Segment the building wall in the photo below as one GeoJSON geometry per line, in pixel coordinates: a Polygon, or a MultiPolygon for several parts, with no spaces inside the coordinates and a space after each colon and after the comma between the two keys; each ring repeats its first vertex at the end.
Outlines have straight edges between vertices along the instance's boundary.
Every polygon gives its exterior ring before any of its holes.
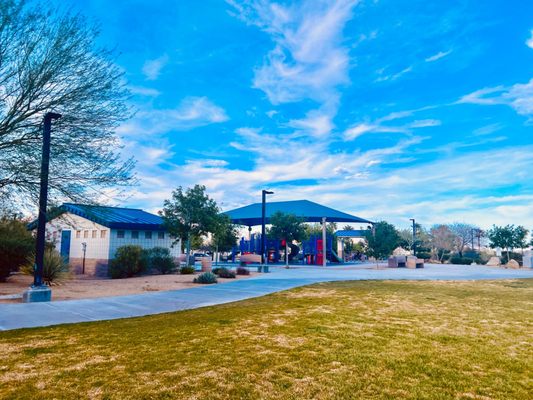
{"type": "Polygon", "coordinates": [[[165,238],[161,239],[158,235],[158,231],[147,231],[151,233],[151,238],[146,238],[146,230],[121,230],[111,229],[110,241],[109,258],[114,258],[117,248],[126,245],[138,245],[145,249],[149,249],[155,247],[161,247],[168,248],[173,257],[178,257],[181,253],[181,245],[179,241],[173,248],[172,246],[173,240],[167,232],[163,232],[165,238]],[[118,232],[123,232],[124,237],[119,237],[118,232]],[[135,238],[135,232],[137,232],[137,238],[135,238]]]}
{"type": "Polygon", "coordinates": [[[46,224],[46,240],[53,243],[60,253],[62,230],[71,230],[69,263],[74,273],[81,274],[83,269],[83,250],[82,243],[86,243],[85,266],[85,274],[91,276],[107,276],[108,264],[110,259],[114,258],[117,248],[126,245],[138,245],[145,249],[156,247],[164,247],[169,249],[172,256],[177,258],[181,253],[181,244],[179,243],[172,247],[173,239],[164,231],[164,238],[159,238],[159,231],[151,231],[151,238],[147,238],[146,230],[134,230],[139,237],[135,238],[131,230],[122,230],[124,238],[117,238],[119,230],[111,229],[71,213],[65,213],[46,224]]]}
{"type": "Polygon", "coordinates": [[[110,229],[106,227],[71,213],[65,213],[46,224],[46,229],[47,233],[46,237],[47,241],[54,243],[57,250],[60,251],[61,245],[61,230],[71,230],[70,249],[70,259],[83,258],[83,250],[82,243],[86,243],[86,259],[109,259],[110,229]]]}

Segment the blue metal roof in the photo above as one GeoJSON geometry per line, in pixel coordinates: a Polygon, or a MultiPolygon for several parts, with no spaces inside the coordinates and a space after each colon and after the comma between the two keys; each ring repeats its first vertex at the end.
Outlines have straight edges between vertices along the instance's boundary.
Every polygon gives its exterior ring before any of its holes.
{"type": "MultiPolygon", "coordinates": [[[[277,212],[281,212],[289,214],[293,214],[304,219],[305,222],[321,222],[324,216],[328,222],[372,223],[371,221],[338,211],[334,209],[306,200],[298,200],[294,201],[272,202],[266,202],[266,223],[269,224],[271,215],[277,212]]],[[[228,215],[234,224],[249,226],[261,225],[261,212],[262,203],[255,203],[250,205],[224,212],[224,214],[228,215]]]]}
{"type": "MultiPolygon", "coordinates": [[[[154,230],[159,231],[165,230],[163,223],[163,219],[159,216],[137,209],[115,207],[65,203],[56,211],[48,214],[48,220],[53,219],[66,212],[69,212],[94,222],[112,229],[154,230]]],[[[37,225],[37,219],[28,225],[28,229],[35,229],[37,225]]]]}
{"type": "Polygon", "coordinates": [[[369,230],[339,230],[334,234],[338,237],[356,238],[360,238],[365,237],[369,230]]]}

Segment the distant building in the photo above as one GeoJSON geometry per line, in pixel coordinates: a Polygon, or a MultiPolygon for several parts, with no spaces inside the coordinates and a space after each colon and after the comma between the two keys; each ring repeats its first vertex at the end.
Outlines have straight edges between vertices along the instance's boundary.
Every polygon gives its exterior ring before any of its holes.
{"type": "MultiPolygon", "coordinates": [[[[85,242],[85,274],[95,276],[107,276],[109,260],[114,258],[117,248],[126,245],[138,245],[146,249],[157,247],[169,248],[172,256],[177,258],[181,253],[181,246],[179,242],[173,246],[174,240],[164,228],[162,217],[137,209],[64,203],[54,214],[48,216],[48,221],[46,225],[46,240],[54,244],[56,248],[69,263],[75,273],[82,273],[83,249],[85,242]]],[[[29,224],[29,229],[37,229],[37,220],[29,224]]]]}

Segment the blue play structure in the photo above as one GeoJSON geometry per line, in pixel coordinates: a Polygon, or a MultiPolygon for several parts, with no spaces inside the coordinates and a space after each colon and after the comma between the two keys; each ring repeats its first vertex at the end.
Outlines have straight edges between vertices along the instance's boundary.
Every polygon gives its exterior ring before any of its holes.
{"type": "MultiPolygon", "coordinates": [[[[322,265],[322,235],[311,235],[310,238],[302,243],[302,254],[300,254],[300,248],[292,243],[288,245],[290,250],[289,257],[289,262],[297,262],[303,264],[311,264],[322,265]]],[[[248,241],[243,236],[238,245],[232,249],[232,261],[234,262],[237,254],[261,254],[261,234],[255,232],[248,241]]],[[[281,252],[284,251],[285,245],[283,241],[266,239],[266,245],[269,263],[276,263],[282,261],[281,252]]],[[[326,257],[328,261],[341,264],[342,260],[337,255],[333,248],[334,239],[333,235],[328,234],[326,237],[326,257]]]]}

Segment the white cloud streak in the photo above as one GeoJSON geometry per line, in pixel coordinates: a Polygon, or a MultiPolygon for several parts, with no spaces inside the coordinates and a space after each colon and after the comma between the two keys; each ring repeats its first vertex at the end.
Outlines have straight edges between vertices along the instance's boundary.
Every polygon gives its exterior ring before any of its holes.
{"type": "Polygon", "coordinates": [[[158,58],[151,60],[147,60],[142,67],[142,71],[145,76],[147,80],[155,80],[160,76],[162,69],[168,64],[169,58],[166,54],[158,58]]]}

